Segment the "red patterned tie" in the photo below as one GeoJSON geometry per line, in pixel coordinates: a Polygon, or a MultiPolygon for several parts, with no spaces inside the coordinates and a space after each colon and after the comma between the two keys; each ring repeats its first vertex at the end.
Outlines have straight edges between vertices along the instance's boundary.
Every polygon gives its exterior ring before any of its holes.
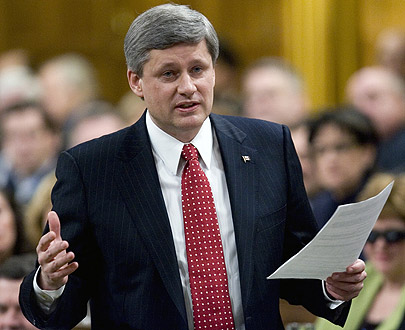
{"type": "Polygon", "coordinates": [[[213,197],[209,182],[198,161],[198,150],[191,144],[183,145],[182,156],[187,162],[182,175],[182,204],[186,244],[187,257],[193,308],[194,326],[195,330],[202,329],[214,329],[219,330],[234,329],[234,325],[229,294],[227,277],[219,228],[213,197]]]}

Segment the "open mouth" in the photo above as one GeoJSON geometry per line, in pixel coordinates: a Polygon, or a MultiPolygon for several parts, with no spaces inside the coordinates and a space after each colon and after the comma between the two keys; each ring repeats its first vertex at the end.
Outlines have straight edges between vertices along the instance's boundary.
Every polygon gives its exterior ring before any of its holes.
{"type": "Polygon", "coordinates": [[[200,103],[194,102],[184,102],[186,103],[181,103],[177,104],[176,108],[183,110],[192,110],[196,108],[199,104],[200,103]]]}
{"type": "Polygon", "coordinates": [[[190,103],[192,104],[185,104],[178,106],[181,108],[185,109],[190,108],[196,104],[194,103],[190,103]]]}

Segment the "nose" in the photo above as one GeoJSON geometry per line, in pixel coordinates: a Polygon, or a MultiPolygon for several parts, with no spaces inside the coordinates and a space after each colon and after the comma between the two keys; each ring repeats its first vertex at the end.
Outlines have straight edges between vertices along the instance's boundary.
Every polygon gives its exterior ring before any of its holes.
{"type": "Polygon", "coordinates": [[[178,93],[182,95],[189,96],[196,92],[197,88],[193,79],[188,73],[183,73],[185,74],[182,74],[179,80],[178,87],[178,93]]]}

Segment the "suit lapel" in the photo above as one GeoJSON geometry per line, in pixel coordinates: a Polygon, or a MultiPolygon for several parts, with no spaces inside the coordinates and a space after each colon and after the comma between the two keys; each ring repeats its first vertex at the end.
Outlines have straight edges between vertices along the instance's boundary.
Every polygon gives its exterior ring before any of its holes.
{"type": "Polygon", "coordinates": [[[138,230],[150,254],[167,290],[187,325],[187,320],[181,283],[170,225],[164,202],[147,132],[144,115],[137,123],[132,126],[124,141],[118,156],[121,167],[114,174],[118,183],[119,189],[138,230]]]}
{"type": "MultiPolygon", "coordinates": [[[[121,167],[114,173],[120,191],[138,230],[150,252],[152,258],[166,288],[187,324],[187,320],[181,284],[169,220],[165,206],[146,128],[145,115],[131,127],[118,154],[119,162],[121,167]]],[[[233,218],[239,265],[243,307],[246,308],[252,285],[253,273],[253,250],[256,184],[255,161],[257,154],[256,150],[245,142],[246,134],[222,117],[212,114],[211,118],[218,140],[225,170],[233,218]]]]}
{"type": "Polygon", "coordinates": [[[257,190],[256,167],[255,163],[257,152],[252,146],[247,145],[246,139],[246,134],[223,117],[212,114],[211,118],[218,140],[225,171],[231,206],[234,226],[238,257],[242,298],[243,307],[246,310],[248,299],[248,295],[251,290],[253,275],[253,254],[255,207],[255,194],[257,190]]]}

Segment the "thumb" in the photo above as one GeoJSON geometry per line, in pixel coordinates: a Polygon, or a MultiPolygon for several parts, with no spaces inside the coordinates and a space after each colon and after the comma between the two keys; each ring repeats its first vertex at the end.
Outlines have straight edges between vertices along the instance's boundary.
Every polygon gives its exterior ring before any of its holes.
{"type": "Polygon", "coordinates": [[[56,236],[56,240],[57,239],[61,240],[60,229],[60,221],[58,216],[56,212],[52,211],[48,213],[48,219],[49,227],[50,231],[51,231],[55,232],[56,236]]]}

